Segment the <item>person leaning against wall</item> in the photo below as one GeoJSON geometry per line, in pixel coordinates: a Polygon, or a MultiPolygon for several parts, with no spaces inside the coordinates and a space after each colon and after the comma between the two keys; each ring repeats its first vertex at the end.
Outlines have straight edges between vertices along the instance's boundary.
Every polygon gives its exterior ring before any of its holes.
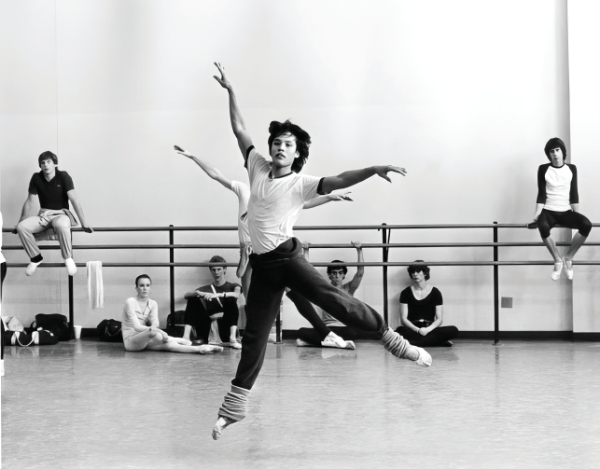
{"type": "Polygon", "coordinates": [[[71,226],[77,226],[77,221],[69,209],[69,203],[71,203],[84,231],[91,234],[94,230],[87,224],[83,210],[78,200],[71,176],[67,172],[58,170],[58,157],[50,151],[45,151],[37,158],[41,172],[33,174],[29,184],[28,196],[23,206],[19,222],[12,232],[18,234],[24,248],[30,258],[30,262],[26,269],[26,275],[31,276],[43,259],[34,235],[42,232],[50,228],[54,230],[58,238],[62,255],[69,275],[74,276],[77,270],[72,253],[71,226]],[[40,210],[36,216],[30,216],[37,195],[40,205],[40,210]]]}

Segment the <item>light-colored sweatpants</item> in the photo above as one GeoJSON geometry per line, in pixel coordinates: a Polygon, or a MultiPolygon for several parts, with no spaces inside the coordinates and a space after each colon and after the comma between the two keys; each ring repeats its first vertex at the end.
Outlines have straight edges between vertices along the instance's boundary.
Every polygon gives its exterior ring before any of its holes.
{"type": "Polygon", "coordinates": [[[48,229],[51,225],[58,237],[59,242],[63,259],[67,259],[72,257],[71,229],[71,220],[67,214],[49,217],[51,222],[46,226],[40,225],[40,216],[35,216],[24,219],[17,226],[17,231],[22,244],[26,252],[30,259],[39,255],[40,251],[37,245],[34,235],[48,229]]]}

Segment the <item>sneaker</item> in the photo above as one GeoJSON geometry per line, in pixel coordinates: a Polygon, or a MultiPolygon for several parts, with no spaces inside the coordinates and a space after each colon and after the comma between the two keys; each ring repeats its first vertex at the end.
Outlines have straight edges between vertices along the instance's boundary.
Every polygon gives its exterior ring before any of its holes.
{"type": "Polygon", "coordinates": [[[312,347],[313,345],[299,338],[297,338],[296,341],[296,346],[299,347],[312,347]]]}
{"type": "Polygon", "coordinates": [[[233,423],[235,423],[234,421],[225,417],[219,417],[213,428],[212,432],[212,436],[214,440],[218,440],[221,436],[222,433],[225,428],[233,423]]]}
{"type": "Polygon", "coordinates": [[[417,365],[427,367],[431,366],[432,360],[431,356],[423,349],[412,345],[398,333],[389,327],[384,333],[381,339],[385,349],[393,355],[399,358],[405,358],[416,362],[417,365]]]}
{"type": "Polygon", "coordinates": [[[559,262],[555,262],[554,265],[554,269],[551,275],[551,279],[555,281],[557,281],[560,277],[563,267],[563,262],[562,260],[559,262]]]}
{"type": "Polygon", "coordinates": [[[333,332],[330,332],[320,344],[324,347],[328,347],[344,349],[348,349],[355,350],[355,344],[351,341],[346,341],[337,335],[333,332]]]}
{"type": "Polygon", "coordinates": [[[38,262],[30,262],[26,268],[26,275],[29,276],[33,275],[33,274],[42,261],[38,262]]]}
{"type": "Polygon", "coordinates": [[[67,270],[69,276],[73,276],[76,274],[77,270],[76,264],[72,258],[69,258],[64,260],[67,270]]]}
{"type": "Polygon", "coordinates": [[[563,260],[567,279],[572,280],[574,274],[572,264],[572,260],[563,260]]]}

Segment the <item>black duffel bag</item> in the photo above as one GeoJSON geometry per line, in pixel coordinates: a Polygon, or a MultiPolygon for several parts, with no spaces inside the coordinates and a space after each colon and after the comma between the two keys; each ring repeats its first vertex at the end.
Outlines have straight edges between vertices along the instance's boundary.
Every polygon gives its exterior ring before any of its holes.
{"type": "Polygon", "coordinates": [[[98,324],[97,328],[98,336],[101,341],[112,342],[120,342],[123,340],[121,326],[121,322],[113,319],[105,319],[98,324]]]}
{"type": "Polygon", "coordinates": [[[39,329],[49,331],[60,341],[69,341],[71,338],[71,334],[68,322],[67,317],[61,314],[37,314],[34,321],[29,328],[30,332],[33,332],[39,329]]]}

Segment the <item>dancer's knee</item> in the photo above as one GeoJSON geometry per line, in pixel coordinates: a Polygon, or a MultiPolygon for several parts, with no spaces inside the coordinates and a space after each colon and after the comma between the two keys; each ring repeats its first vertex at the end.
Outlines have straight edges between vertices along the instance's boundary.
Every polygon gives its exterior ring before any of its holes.
{"type": "Polygon", "coordinates": [[[589,235],[592,229],[592,224],[590,220],[586,218],[587,219],[583,220],[581,225],[578,231],[582,236],[587,238],[589,235]]]}

